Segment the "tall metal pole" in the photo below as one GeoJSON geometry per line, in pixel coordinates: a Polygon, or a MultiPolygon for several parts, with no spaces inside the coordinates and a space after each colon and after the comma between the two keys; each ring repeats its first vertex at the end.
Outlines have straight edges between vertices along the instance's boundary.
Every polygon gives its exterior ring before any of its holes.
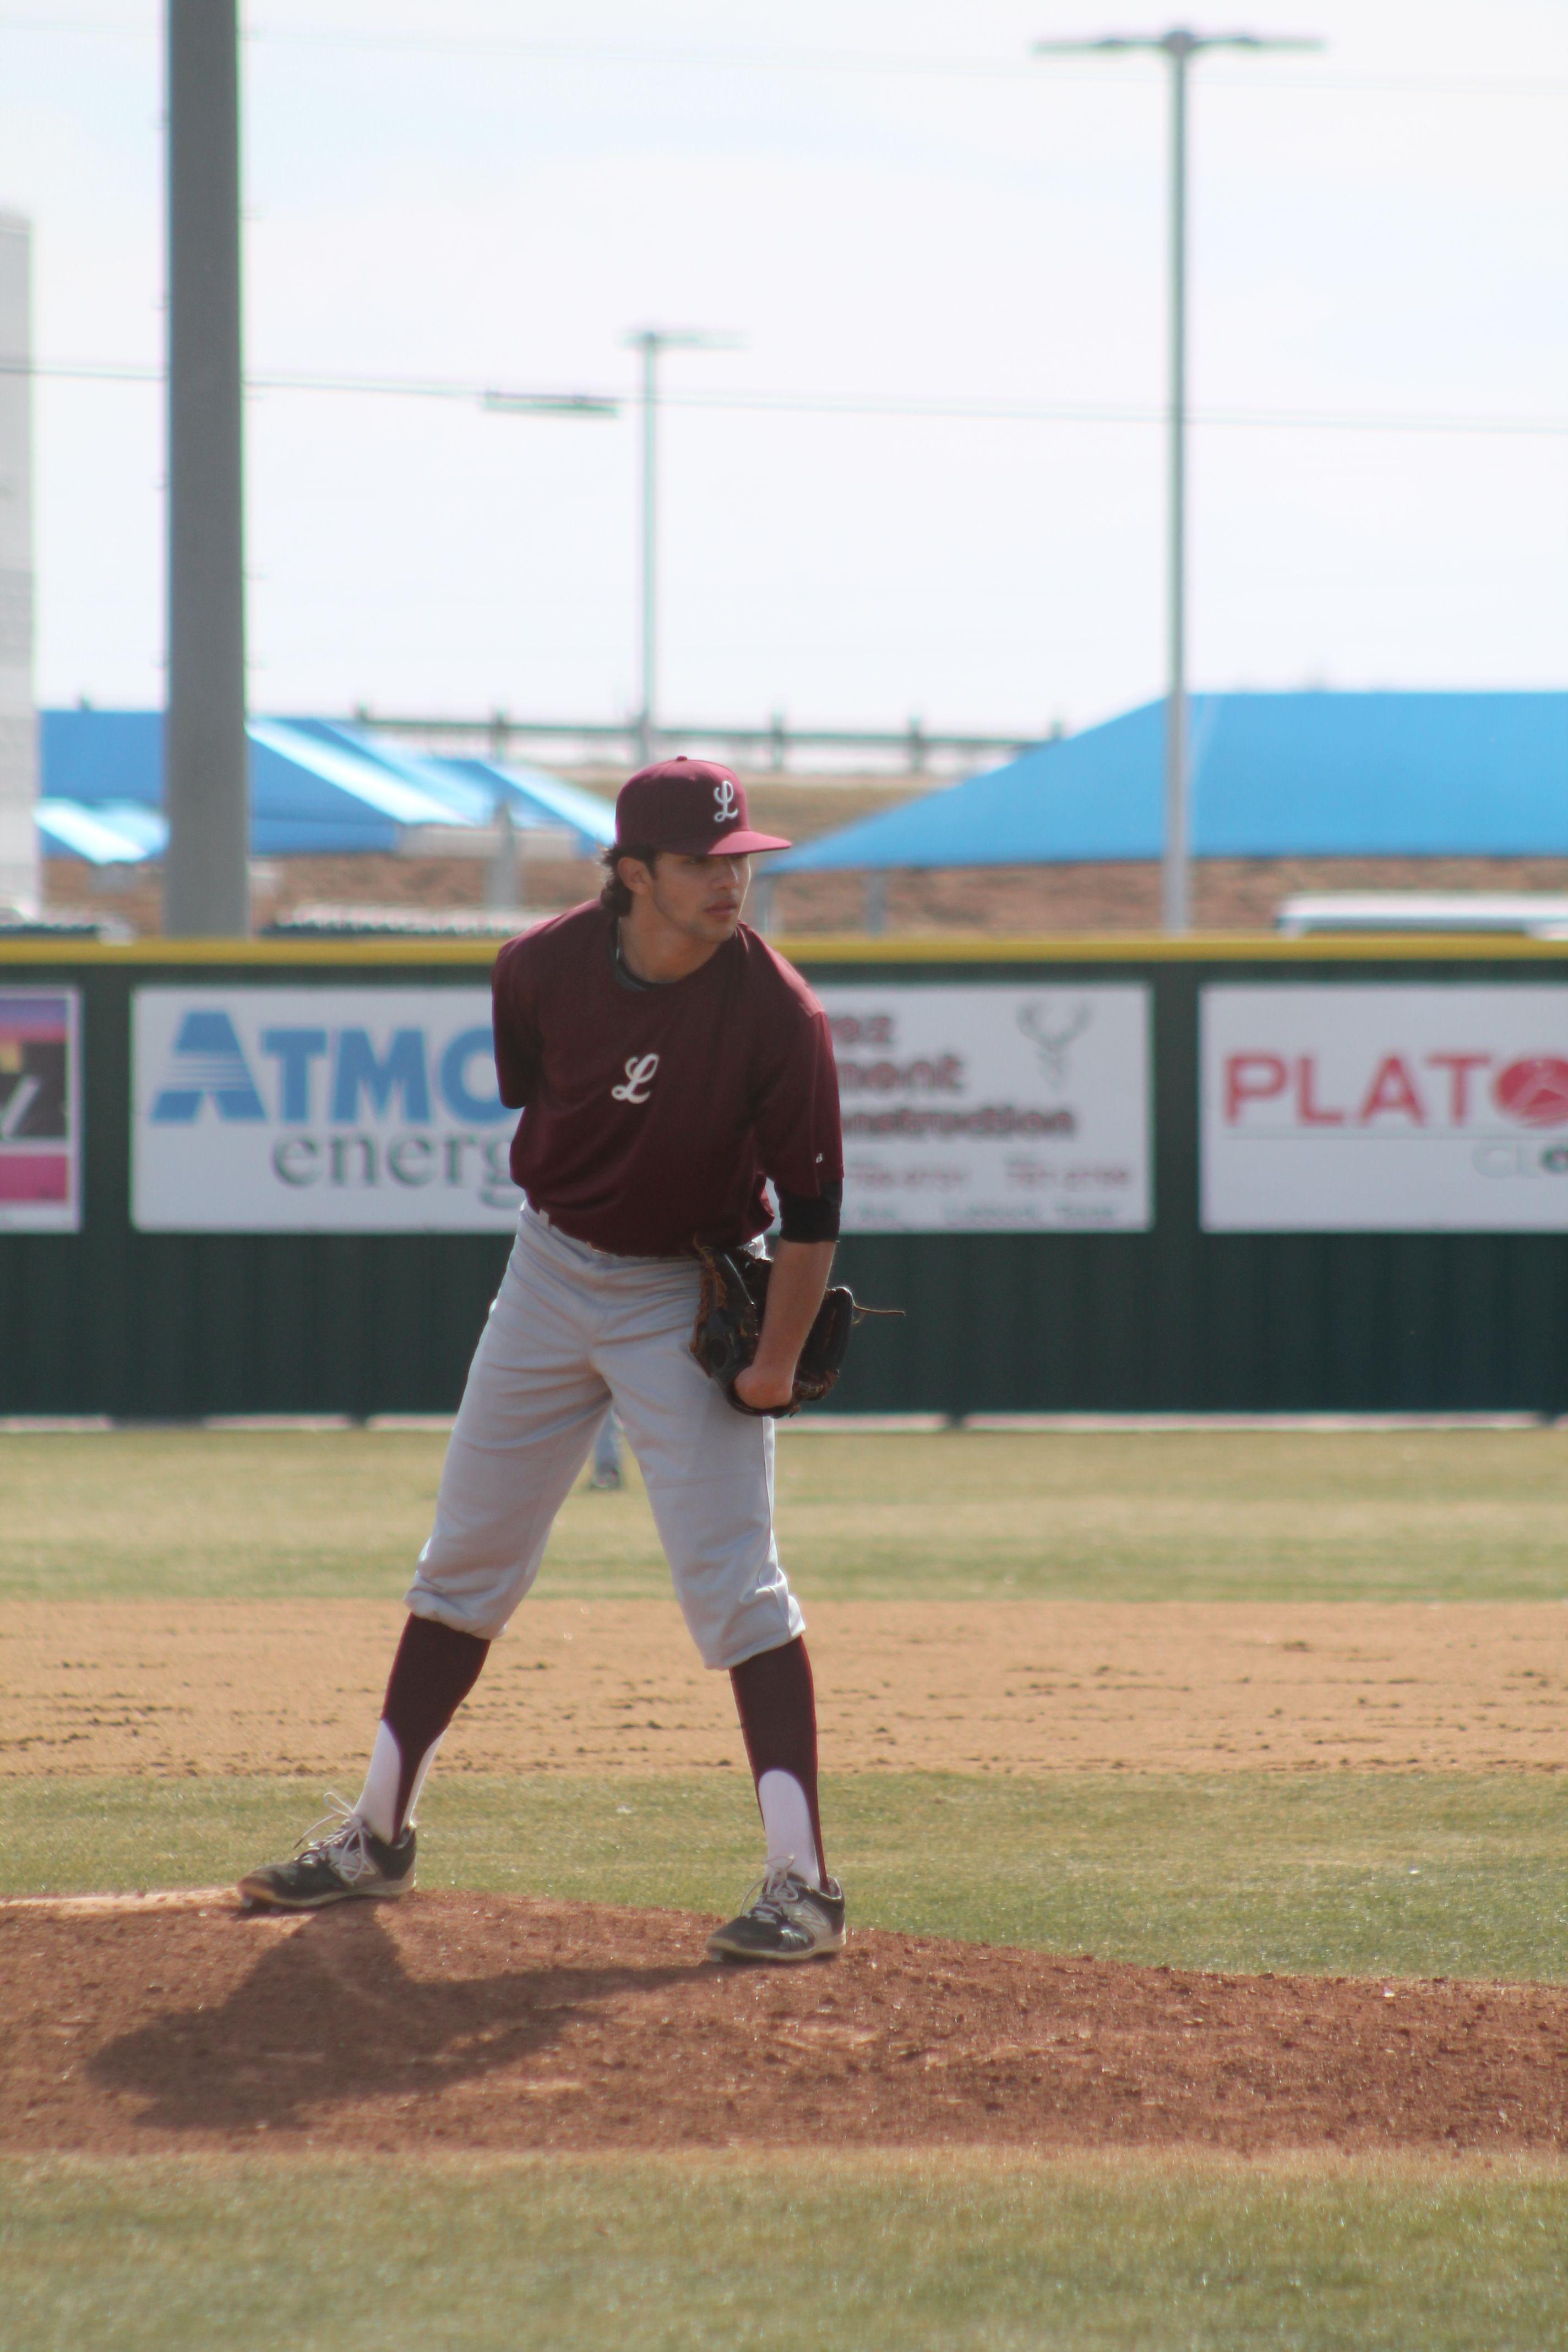
{"type": "Polygon", "coordinates": [[[40,863],[37,827],[37,719],[34,694],[34,589],[31,296],[31,226],[27,218],[0,211],[0,912],[37,913],[40,896],[40,863]]]}
{"type": "Polygon", "coordinates": [[[236,0],[167,0],[168,475],[167,510],[167,701],[164,731],[164,806],[169,826],[163,892],[165,930],[174,936],[239,937],[248,932],[248,785],[245,691],[238,30],[236,0]]]}
{"type": "Polygon", "coordinates": [[[639,763],[646,766],[655,759],[658,741],[658,361],[668,350],[718,350],[736,348],[737,339],[730,335],[649,327],[628,335],[626,343],[641,354],[642,463],[641,509],[641,701],[637,728],[639,763]]]}
{"type": "Polygon", "coordinates": [[[1041,41],[1033,45],[1037,55],[1142,52],[1161,55],[1170,67],[1169,330],[1170,353],[1167,557],[1168,646],[1162,873],[1162,920],[1166,932],[1182,933],[1189,928],[1192,812],[1190,735],[1186,676],[1186,253],[1188,66],[1194,57],[1213,49],[1260,52],[1319,50],[1324,44],[1314,38],[1279,38],[1246,34],[1202,35],[1178,26],[1159,36],[1110,36],[1098,38],[1041,41]]]}
{"type": "Polygon", "coordinates": [[[661,339],[650,330],[637,338],[642,356],[642,461],[641,703],[637,731],[639,765],[648,765],[655,758],[657,715],[658,591],[657,365],[661,339]]]}
{"type": "Polygon", "coordinates": [[[1170,353],[1168,482],[1168,660],[1163,841],[1162,870],[1162,920],[1166,933],[1181,934],[1190,927],[1190,784],[1186,668],[1185,508],[1186,504],[1186,363],[1185,350],[1187,65],[1193,37],[1173,32],[1163,44],[1170,67],[1170,353]]]}

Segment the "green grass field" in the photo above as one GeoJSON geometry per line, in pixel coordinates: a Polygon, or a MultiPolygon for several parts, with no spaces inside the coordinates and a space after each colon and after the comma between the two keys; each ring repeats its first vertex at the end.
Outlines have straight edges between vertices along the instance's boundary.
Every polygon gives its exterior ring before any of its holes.
{"type": "MultiPolygon", "coordinates": [[[[1072,1597],[1114,1601],[1568,1599],[1568,1428],[1508,1432],[815,1435],[786,1432],[778,1446],[783,1547],[801,1589],[820,1598],[1072,1597]]],[[[444,1446],[439,1435],[363,1432],[230,1433],[148,1430],[27,1438],[0,1435],[0,1596],[398,1597],[428,1528],[444,1446]]],[[[667,1591],[667,1574],[636,1475],[621,1496],[577,1490],[560,1518],[542,1588],[610,1597],[667,1591]]]]}
{"type": "Polygon", "coordinates": [[[195,2352],[258,2336],[314,2352],[383,2352],[390,2345],[486,2352],[793,2352],[803,2342],[864,2352],[1552,2352],[1564,2342],[1563,2249],[1568,2238],[1568,2176],[1560,2168],[1188,2163],[1128,2158],[1028,2163],[967,2153],[927,2159],[805,2158],[619,2162],[102,2164],[71,2161],[0,2167],[0,2301],[9,2352],[195,2352]]]}
{"type": "MultiPolygon", "coordinates": [[[[1088,2156],[1037,2163],[965,2155],[560,2163],[180,2160],[0,2163],[0,2337],[9,2352],[198,2352],[257,2327],[313,2352],[770,2352],[808,2338],[877,2352],[1561,2352],[1568,2344],[1568,2168],[1490,2161],[1231,2163],[1088,2156]]],[[[1181,1965],[1336,1972],[1568,1978],[1568,1782],[1558,1776],[1340,1773],[1274,1775],[848,1776],[826,1785],[829,1828],[862,1923],[1181,1965]]],[[[1568,1432],[784,1438],[780,1450],[785,1554],[808,1596],[1339,1601],[1568,1599],[1568,1432]]],[[[426,1527],[442,1451],[434,1436],[146,1432],[0,1440],[0,1597],[396,1598],[426,1527]]],[[[754,1856],[750,1792],[740,1771],[654,1780],[473,1775],[438,1772],[425,1802],[425,1883],[717,1909],[736,1895],[754,1856]]],[[[12,1893],[215,1882],[290,1843],[319,1808],[313,1781],[0,1780],[0,1888],[12,1893]]],[[[546,1564],[545,1589],[607,1596],[668,1590],[636,1481],[622,1496],[574,1496],[546,1564]]]]}
{"type": "MultiPolygon", "coordinates": [[[[1041,1780],[875,1773],[826,1779],[823,1806],[834,1865],[853,1887],[855,1918],[866,1926],[1187,1967],[1346,1975],[1448,1975],[1560,1980],[1568,1977],[1568,1798],[1555,1776],[1363,1775],[1059,1776],[1041,1780]]],[[[740,1773],[653,1779],[447,1774],[436,1777],[422,1806],[421,1884],[712,1912],[730,1907],[756,1866],[751,1787],[740,1773]]],[[[221,1885],[250,1864],[285,1853],[320,1809],[315,1782],[192,1778],[168,1780],[0,1780],[0,1894],[221,1885]]]]}

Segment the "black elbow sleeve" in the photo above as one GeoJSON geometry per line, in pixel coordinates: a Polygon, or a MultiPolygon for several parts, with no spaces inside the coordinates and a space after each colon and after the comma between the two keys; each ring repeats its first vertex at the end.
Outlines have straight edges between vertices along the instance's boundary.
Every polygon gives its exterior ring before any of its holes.
{"type": "Polygon", "coordinates": [[[839,1236],[843,1185],[841,1180],[826,1183],[817,1196],[805,1196],[776,1186],[782,1238],[794,1243],[822,1243],[835,1240],[839,1236]]]}

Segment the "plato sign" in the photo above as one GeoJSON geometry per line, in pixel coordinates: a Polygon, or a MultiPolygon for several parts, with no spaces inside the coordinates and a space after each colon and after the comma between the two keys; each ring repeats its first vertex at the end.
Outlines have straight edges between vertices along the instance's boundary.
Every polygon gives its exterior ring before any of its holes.
{"type": "Polygon", "coordinates": [[[1377,1230],[1555,1231],[1568,1229],[1568,985],[1341,985],[1320,983],[1205,988],[1202,1003],[1202,1222],[1208,1231],[1377,1230]]]}
{"type": "Polygon", "coordinates": [[[1139,985],[921,986],[874,984],[817,988],[831,1023],[846,1136],[846,1231],[1125,1231],[1145,1229],[1151,1219],[1148,990],[1139,985]]]}

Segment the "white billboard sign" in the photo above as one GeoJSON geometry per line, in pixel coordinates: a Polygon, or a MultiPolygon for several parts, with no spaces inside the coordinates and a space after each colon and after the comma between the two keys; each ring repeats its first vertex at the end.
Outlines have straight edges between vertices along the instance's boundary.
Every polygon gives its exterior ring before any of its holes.
{"type": "Polygon", "coordinates": [[[500,1105],[495,1078],[489,987],[144,987],[134,992],[132,1221],[142,1231],[506,1231],[521,1201],[508,1171],[508,1150],[516,1116],[500,1105]]]}
{"type": "Polygon", "coordinates": [[[1556,1231],[1568,1229],[1568,985],[1352,985],[1300,984],[1206,987],[1202,997],[1202,1223],[1208,1231],[1556,1231]]]}
{"type": "Polygon", "coordinates": [[[926,986],[868,983],[818,988],[832,1027],[842,1100],[846,1162],[845,1231],[1142,1231],[1152,1222],[1149,992],[1142,985],[926,986]]]}

